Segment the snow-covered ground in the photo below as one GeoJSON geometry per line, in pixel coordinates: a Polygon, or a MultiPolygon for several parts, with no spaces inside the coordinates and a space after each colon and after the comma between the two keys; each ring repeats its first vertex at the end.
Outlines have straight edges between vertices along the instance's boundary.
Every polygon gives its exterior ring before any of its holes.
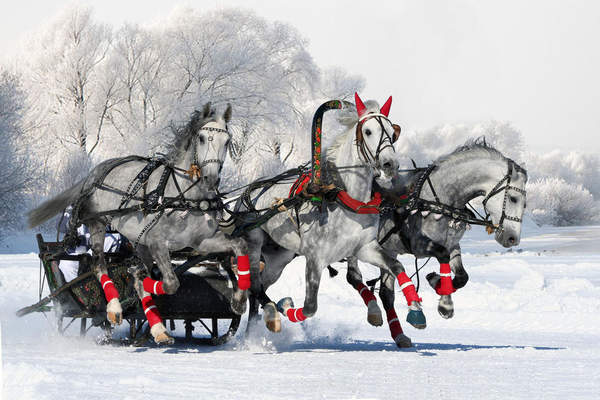
{"type": "MultiPolygon", "coordinates": [[[[456,312],[452,320],[443,320],[436,312],[437,296],[422,280],[421,292],[428,321],[427,330],[418,331],[404,323],[403,328],[415,345],[413,349],[398,350],[393,343],[386,327],[373,328],[366,321],[366,310],[360,298],[345,282],[343,265],[340,275],[333,279],[323,275],[317,316],[301,325],[285,323],[281,334],[272,334],[263,329],[253,337],[244,336],[245,321],[232,342],[220,347],[199,347],[181,344],[170,347],[145,347],[97,346],[94,341],[95,330],[87,337],[62,337],[55,335],[51,316],[36,314],[17,319],[14,311],[37,300],[38,262],[36,254],[0,254],[0,316],[2,327],[3,399],[160,399],[167,398],[272,399],[303,398],[348,399],[441,398],[446,399],[503,398],[598,398],[600,385],[600,227],[538,228],[527,224],[520,247],[508,253],[480,229],[469,231],[463,242],[464,263],[471,277],[468,285],[454,295],[456,312]]],[[[303,272],[304,260],[300,258],[287,268],[281,280],[270,292],[274,299],[290,294],[300,304],[304,295],[303,272]]],[[[401,317],[407,309],[400,295],[395,303],[401,317]]],[[[378,271],[366,265],[363,269],[365,278],[374,277],[378,271]]],[[[409,271],[414,267],[411,257],[401,257],[409,271]]],[[[437,267],[432,261],[423,270],[422,276],[437,267]]]]}

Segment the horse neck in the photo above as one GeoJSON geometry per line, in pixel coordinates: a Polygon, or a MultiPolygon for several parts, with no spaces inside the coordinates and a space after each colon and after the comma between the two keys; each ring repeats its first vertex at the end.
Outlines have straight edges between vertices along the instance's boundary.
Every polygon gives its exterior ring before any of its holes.
{"type": "MultiPolygon", "coordinates": [[[[485,157],[471,157],[459,155],[455,157],[451,157],[441,162],[431,174],[430,179],[440,202],[459,208],[464,207],[468,201],[478,196],[487,194],[506,174],[507,166],[505,159],[491,156],[485,157]]],[[[429,184],[424,182],[421,198],[434,200],[429,184]]]]}
{"type": "Polygon", "coordinates": [[[373,172],[368,166],[362,167],[365,163],[360,157],[357,150],[355,142],[355,129],[349,129],[345,134],[345,138],[336,150],[334,163],[339,169],[339,173],[349,195],[355,199],[361,201],[366,202],[371,199],[371,194],[373,178],[373,172]],[[353,167],[355,166],[361,166],[357,168],[340,168],[343,167],[353,167]]]}

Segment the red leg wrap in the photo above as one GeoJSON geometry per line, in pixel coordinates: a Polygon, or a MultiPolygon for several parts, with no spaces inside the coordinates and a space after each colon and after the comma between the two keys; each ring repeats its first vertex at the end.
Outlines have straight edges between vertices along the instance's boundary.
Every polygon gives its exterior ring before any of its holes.
{"type": "Polygon", "coordinates": [[[451,269],[449,263],[441,263],[440,266],[440,279],[436,287],[436,293],[439,295],[450,295],[456,291],[453,286],[451,275],[451,269]]]}
{"type": "Polygon", "coordinates": [[[248,255],[247,255],[237,257],[238,277],[238,285],[239,289],[243,290],[247,290],[251,287],[250,270],[250,264],[248,255]]]}
{"type": "Polygon", "coordinates": [[[356,290],[358,291],[362,298],[366,306],[367,305],[368,307],[368,303],[372,300],[376,300],[375,296],[373,294],[368,288],[367,286],[362,283],[361,283],[357,286],[356,290]]]}
{"type": "Polygon", "coordinates": [[[162,322],[160,315],[156,306],[151,296],[147,296],[142,299],[142,306],[150,327],[151,327],[158,323],[162,322]]]}
{"type": "Polygon", "coordinates": [[[163,288],[163,282],[154,280],[148,277],[146,277],[143,281],[143,287],[146,292],[157,295],[161,295],[166,294],[166,293],[163,288]]]}
{"type": "Polygon", "coordinates": [[[403,333],[399,320],[395,311],[392,307],[391,309],[387,310],[386,311],[387,318],[392,338],[394,339],[399,335],[403,333]]]}
{"type": "Polygon", "coordinates": [[[119,294],[114,284],[113,281],[109,278],[107,274],[103,274],[101,277],[100,282],[104,292],[107,302],[110,302],[112,299],[117,298],[118,300],[119,294]]]}
{"type": "Polygon", "coordinates": [[[410,306],[413,301],[422,302],[422,299],[418,297],[418,295],[415,289],[414,285],[411,280],[404,271],[397,275],[397,279],[401,289],[403,292],[409,306],[410,306]]]}
{"type": "Polygon", "coordinates": [[[293,309],[295,308],[291,308],[287,310],[287,314],[288,318],[291,322],[300,322],[304,321],[307,317],[303,314],[303,308],[293,309]]]}

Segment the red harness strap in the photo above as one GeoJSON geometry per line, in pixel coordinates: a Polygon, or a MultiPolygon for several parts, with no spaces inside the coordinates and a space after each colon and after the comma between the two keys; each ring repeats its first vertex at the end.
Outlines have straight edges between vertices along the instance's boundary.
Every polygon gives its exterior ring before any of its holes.
{"type": "Polygon", "coordinates": [[[375,192],[373,198],[367,203],[362,202],[357,200],[353,198],[345,191],[340,191],[337,195],[338,200],[345,206],[349,208],[355,212],[359,214],[379,214],[379,207],[382,201],[381,195],[379,192],[375,192]]]}
{"type": "Polygon", "coordinates": [[[453,286],[451,275],[451,266],[447,263],[440,263],[440,279],[436,287],[436,293],[439,295],[449,295],[455,292],[457,290],[453,286]]]}

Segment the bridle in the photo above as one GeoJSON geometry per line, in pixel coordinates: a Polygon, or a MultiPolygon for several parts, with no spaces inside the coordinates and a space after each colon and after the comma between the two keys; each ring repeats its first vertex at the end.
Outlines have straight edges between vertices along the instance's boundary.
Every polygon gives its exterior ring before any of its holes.
{"type": "MultiPolygon", "coordinates": [[[[193,147],[193,159],[192,164],[187,172],[192,179],[196,175],[199,179],[202,175],[202,168],[212,163],[216,163],[219,164],[219,171],[222,167],[223,161],[219,159],[206,159],[201,162],[199,162],[197,150],[197,144],[199,133],[203,131],[210,132],[215,132],[226,133],[230,138],[231,136],[227,129],[224,129],[212,127],[206,127],[204,126],[199,129],[197,133],[193,135],[191,144],[193,147]]],[[[207,142],[212,142],[214,138],[213,134],[206,137],[207,142]]]]}
{"type": "Polygon", "coordinates": [[[392,123],[384,114],[378,113],[370,113],[361,117],[356,127],[356,141],[357,151],[361,154],[368,164],[372,166],[379,165],[379,156],[382,151],[390,146],[395,153],[395,149],[393,145],[399,137],[400,131],[400,127],[392,123]],[[379,124],[382,130],[377,148],[374,155],[365,143],[363,129],[363,124],[370,119],[375,119],[379,124]],[[384,120],[389,122],[394,130],[394,134],[390,135],[385,128],[383,122],[384,120]]]}
{"type": "Polygon", "coordinates": [[[513,170],[520,172],[526,173],[526,170],[521,167],[512,160],[508,158],[507,163],[507,173],[494,187],[485,197],[482,202],[486,215],[486,220],[491,216],[487,209],[487,202],[493,197],[503,191],[504,191],[504,195],[501,216],[498,224],[493,227],[497,230],[503,231],[504,227],[502,223],[506,220],[522,223],[522,218],[506,215],[506,208],[509,196],[508,191],[512,190],[526,196],[526,190],[511,185],[512,176],[513,170]],[[505,182],[507,183],[503,186],[502,186],[505,182]]]}

